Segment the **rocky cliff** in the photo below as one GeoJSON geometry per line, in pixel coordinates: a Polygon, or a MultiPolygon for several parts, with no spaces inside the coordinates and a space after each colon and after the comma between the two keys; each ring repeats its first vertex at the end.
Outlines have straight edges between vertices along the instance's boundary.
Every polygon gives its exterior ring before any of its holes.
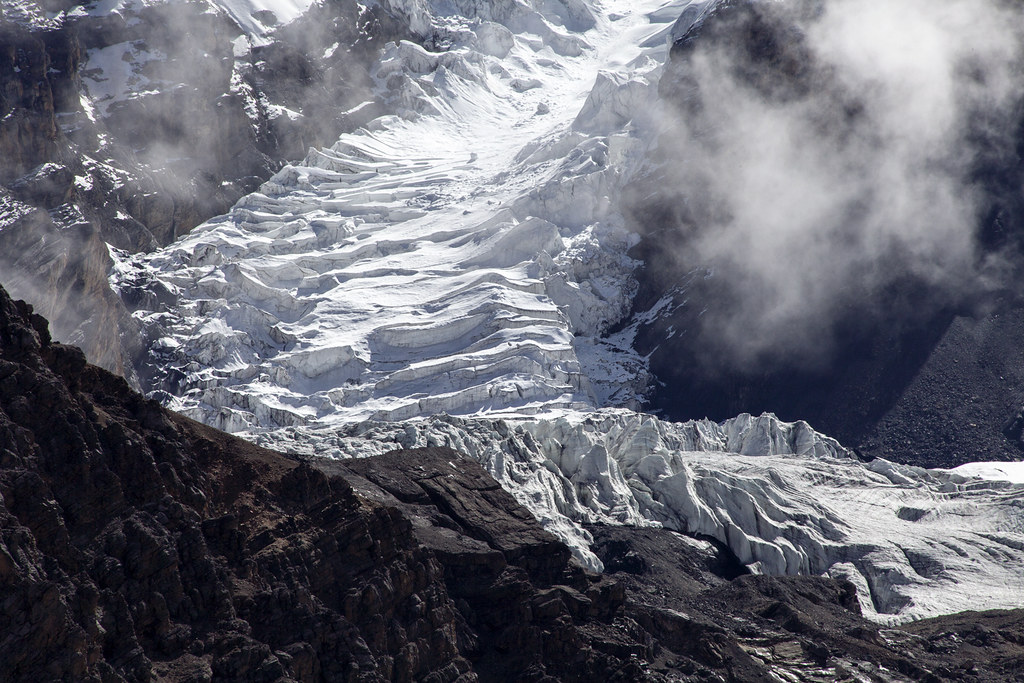
{"type": "Polygon", "coordinates": [[[448,449],[421,449],[350,461],[297,461],[175,415],[132,392],[123,379],[86,363],[81,350],[51,342],[45,320],[0,290],[0,619],[0,681],[179,681],[766,680],[781,673],[808,681],[867,676],[873,680],[1012,680],[1024,664],[1024,616],[1017,612],[957,616],[885,630],[861,619],[851,584],[814,577],[748,577],[733,555],[713,543],[658,529],[590,528],[609,575],[590,574],[480,467],[448,449]]]}
{"type": "Polygon", "coordinates": [[[622,587],[570,564],[568,550],[547,533],[479,468],[444,450],[398,453],[325,472],[180,418],[131,392],[123,380],[88,364],[78,349],[50,343],[44,320],[3,296],[0,305],[2,551],[0,557],[4,629],[0,657],[3,680],[476,680],[476,672],[542,678],[546,670],[568,680],[617,672],[631,680],[644,645],[612,624],[623,603],[622,587]]]}

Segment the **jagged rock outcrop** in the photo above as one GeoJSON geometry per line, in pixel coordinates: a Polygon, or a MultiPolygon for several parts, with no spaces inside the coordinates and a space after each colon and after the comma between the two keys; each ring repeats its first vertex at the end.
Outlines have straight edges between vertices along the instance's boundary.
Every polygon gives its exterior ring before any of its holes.
{"type": "Polygon", "coordinates": [[[3,502],[0,609],[7,624],[0,647],[0,666],[8,680],[476,680],[473,669],[504,678],[510,671],[557,672],[564,681],[619,671],[629,681],[636,666],[621,650],[642,654],[644,647],[611,625],[622,602],[621,588],[570,563],[568,549],[547,533],[479,468],[446,449],[393,454],[330,472],[259,448],[174,415],[130,391],[125,381],[86,363],[80,350],[50,342],[44,319],[0,293],[0,492],[3,502]]]}
{"type": "Polygon", "coordinates": [[[7,680],[389,680],[436,671],[440,680],[455,680],[469,666],[457,657],[453,610],[444,593],[439,564],[410,538],[409,523],[394,511],[359,500],[345,483],[278,455],[236,441],[176,417],[130,391],[123,380],[87,364],[80,350],[50,343],[43,320],[5,297],[0,301],[2,493],[4,508],[2,568],[4,636],[0,651],[7,680]],[[427,618],[413,634],[398,625],[412,611],[427,618]],[[415,654],[400,655],[399,639],[415,654]]]}
{"type": "Polygon", "coordinates": [[[862,676],[874,680],[1017,680],[1024,660],[1024,620],[1019,611],[961,615],[886,630],[861,619],[851,583],[821,577],[752,577],[723,546],[662,529],[588,526],[608,575],[589,574],[569,559],[571,554],[482,469],[448,448],[427,448],[350,461],[301,461],[263,449],[166,411],[130,390],[124,380],[88,364],[78,349],[50,342],[45,320],[0,290],[0,624],[0,670],[4,681],[404,681],[765,680],[781,674],[802,682],[862,676]]]}
{"type": "Polygon", "coordinates": [[[122,346],[120,332],[134,329],[124,308],[105,282],[110,263],[98,216],[89,221],[79,207],[85,202],[103,208],[107,199],[96,195],[86,198],[75,175],[88,173],[62,126],[62,117],[79,108],[81,85],[78,71],[82,58],[81,44],[73,32],[56,30],[27,30],[24,26],[0,19],[0,181],[0,273],[6,286],[32,299],[68,342],[82,346],[95,362],[132,379],[134,375],[132,356],[139,350],[131,343],[122,346]]]}
{"type": "Polygon", "coordinates": [[[460,626],[460,643],[482,680],[586,680],[593,677],[624,681],[645,678],[638,660],[650,658],[650,644],[620,619],[624,596],[622,585],[586,571],[570,559],[569,549],[540,527],[535,518],[481,468],[471,466],[448,449],[435,448],[396,452],[368,459],[319,462],[316,467],[341,474],[359,494],[384,505],[394,506],[413,522],[413,536],[436,556],[443,567],[448,592],[465,623],[460,626]]]}

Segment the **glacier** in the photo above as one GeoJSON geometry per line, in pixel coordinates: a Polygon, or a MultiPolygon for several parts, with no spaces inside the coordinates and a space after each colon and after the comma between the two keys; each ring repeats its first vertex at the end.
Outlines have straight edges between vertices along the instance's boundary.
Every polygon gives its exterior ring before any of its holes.
{"type": "Polygon", "coordinates": [[[853,581],[866,615],[890,623],[969,609],[1024,606],[1024,485],[992,470],[930,471],[877,460],[866,463],[804,423],[744,415],[725,422],[672,423],[638,412],[651,381],[645,359],[632,350],[632,330],[615,327],[629,311],[636,286],[628,250],[637,240],[627,229],[616,200],[623,186],[643,171],[661,130],[657,86],[671,43],[686,22],[699,21],[711,3],[655,0],[391,0],[423,43],[390,43],[375,67],[376,94],[391,112],[283,169],[232,209],[160,251],[132,256],[113,250],[115,289],[149,288],[154,305],[135,314],[149,337],[149,394],[184,414],[271,447],[309,457],[361,457],[401,447],[447,445],[482,463],[590,568],[600,569],[582,522],[647,525],[712,536],[730,547],[754,572],[825,574],[853,581]]]}
{"type": "Polygon", "coordinates": [[[727,545],[753,572],[778,575],[819,574],[850,580],[857,588],[863,615],[889,625],[953,612],[1021,606],[1024,577],[1020,569],[1024,553],[1024,485],[997,477],[985,479],[950,471],[903,466],[880,459],[865,463],[803,422],[785,423],[770,415],[742,415],[719,424],[708,420],[674,423],[625,409],[605,409],[588,412],[567,412],[559,417],[490,419],[477,417],[437,416],[406,422],[361,422],[341,427],[285,428],[255,435],[258,444],[303,456],[336,458],[367,457],[400,448],[443,446],[455,449],[479,462],[553,533],[567,543],[582,564],[600,571],[601,565],[589,548],[592,539],[580,524],[596,523],[652,526],[712,537],[727,545]]]}

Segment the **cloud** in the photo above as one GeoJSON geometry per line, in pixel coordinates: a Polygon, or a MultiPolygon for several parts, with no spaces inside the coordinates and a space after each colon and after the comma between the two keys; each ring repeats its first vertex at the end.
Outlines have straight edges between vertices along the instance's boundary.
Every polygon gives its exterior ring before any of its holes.
{"type": "Polygon", "coordinates": [[[690,218],[683,262],[709,268],[716,295],[701,318],[703,345],[747,370],[772,359],[826,363],[840,328],[848,328],[851,316],[914,320],[956,303],[965,295],[997,284],[999,258],[979,248],[979,226],[989,200],[978,170],[1015,144],[1023,87],[1021,4],[991,0],[900,0],[896,2],[831,1],[753,2],[722,9],[705,23],[701,36],[679,49],[662,88],[677,105],[666,137],[672,180],[690,218]]]}

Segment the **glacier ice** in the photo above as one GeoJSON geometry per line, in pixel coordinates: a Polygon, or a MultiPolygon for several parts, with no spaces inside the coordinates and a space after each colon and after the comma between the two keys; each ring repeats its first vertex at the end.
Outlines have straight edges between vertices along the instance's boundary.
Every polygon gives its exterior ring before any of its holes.
{"type": "Polygon", "coordinates": [[[714,537],[729,546],[753,571],[772,574],[825,574],[855,583],[864,615],[889,624],[968,609],[990,609],[1021,605],[1024,594],[1024,484],[965,476],[955,472],[907,467],[879,460],[864,464],[835,441],[814,432],[806,423],[785,423],[770,415],[743,415],[719,424],[706,420],[675,424],[628,410],[606,409],[587,413],[568,411],[560,416],[496,419],[438,416],[407,422],[365,422],[346,426],[274,430],[254,437],[263,445],[302,455],[339,458],[364,457],[400,448],[447,446],[476,459],[550,530],[568,544],[583,564],[600,570],[581,522],[656,526],[714,537]]]}
{"type": "MultiPolygon", "coordinates": [[[[645,149],[629,111],[654,98],[659,49],[628,48],[640,58],[622,63],[623,76],[600,70],[593,53],[556,61],[569,27],[598,25],[579,2],[557,7],[546,17],[527,3],[463,3],[463,24],[431,5],[409,3],[408,12],[427,12],[441,33],[455,41],[447,50],[433,51],[407,41],[390,44],[382,54],[374,77],[395,115],[382,117],[324,149],[311,149],[302,163],[286,166],[258,191],[165,250],[118,266],[136,281],[151,273],[178,297],[178,307],[141,316],[156,338],[177,341],[158,348],[160,370],[173,386],[173,408],[232,432],[336,420],[405,419],[429,414],[536,413],[562,408],[591,409],[614,397],[619,405],[637,405],[646,375],[643,360],[629,350],[627,334],[619,343],[600,336],[628,312],[635,288],[626,251],[634,242],[611,200],[645,149]],[[559,102],[544,96],[554,88],[569,96],[559,102]],[[557,116],[536,117],[541,103],[557,116]]],[[[612,30],[607,20],[585,35],[619,54],[635,41],[612,30]]]]}
{"type": "Polygon", "coordinates": [[[115,252],[114,286],[128,288],[147,282],[176,303],[136,313],[150,338],[151,393],[185,414],[281,450],[319,457],[360,457],[401,447],[448,445],[479,461],[589,566],[600,568],[581,522],[659,526],[716,537],[757,572],[828,574],[855,582],[865,613],[890,623],[962,609],[1024,605],[1024,487],[1010,481],[861,461],[805,424],[744,415],[725,422],[670,423],[629,409],[640,405],[648,380],[645,360],[631,349],[631,330],[613,328],[628,312],[636,287],[627,250],[634,244],[614,199],[643,164],[657,131],[657,81],[668,52],[672,17],[698,21],[708,2],[389,0],[424,41],[391,43],[380,57],[374,80],[391,113],[282,169],[251,196],[162,251],[132,258],[115,252]]]}

